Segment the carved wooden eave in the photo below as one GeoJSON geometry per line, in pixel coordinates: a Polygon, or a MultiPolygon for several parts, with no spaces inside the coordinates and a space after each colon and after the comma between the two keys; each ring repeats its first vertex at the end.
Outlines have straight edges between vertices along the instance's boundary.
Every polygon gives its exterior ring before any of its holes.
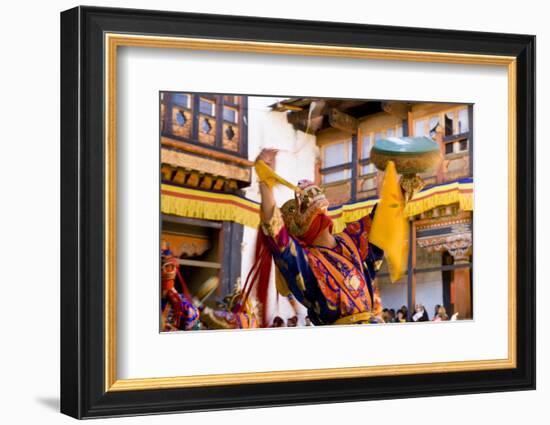
{"type": "Polygon", "coordinates": [[[277,112],[296,111],[301,111],[305,108],[303,107],[290,104],[286,104],[283,102],[278,102],[272,105],[271,106],[272,110],[277,112]]]}
{"type": "Polygon", "coordinates": [[[322,128],[324,119],[324,115],[310,116],[309,110],[306,109],[286,114],[288,123],[292,125],[294,129],[310,134],[314,134],[322,128]]]}
{"type": "Polygon", "coordinates": [[[404,120],[408,118],[408,114],[411,109],[411,105],[407,103],[401,102],[390,101],[388,102],[382,102],[382,107],[383,111],[400,118],[400,119],[404,120]]]}
{"type": "Polygon", "coordinates": [[[430,252],[438,252],[447,251],[454,257],[455,261],[460,261],[467,260],[468,256],[471,255],[472,241],[472,236],[471,232],[466,232],[468,233],[454,234],[431,238],[423,238],[417,240],[418,245],[430,252]]]}
{"type": "Polygon", "coordinates": [[[358,124],[358,120],[351,116],[342,112],[335,108],[331,108],[329,112],[329,123],[331,127],[353,134],[357,134],[358,124]]]}
{"type": "Polygon", "coordinates": [[[305,132],[309,134],[314,134],[328,126],[349,133],[356,134],[358,126],[358,120],[352,116],[338,109],[335,105],[346,106],[355,106],[359,101],[345,101],[341,102],[329,101],[322,99],[305,99],[292,99],[285,101],[281,101],[271,106],[274,111],[287,112],[287,121],[292,125],[294,129],[305,132]]]}
{"type": "Polygon", "coordinates": [[[309,106],[311,102],[317,100],[313,98],[290,98],[278,102],[272,105],[271,104],[271,109],[279,112],[294,111],[309,110],[309,106]]]}
{"type": "Polygon", "coordinates": [[[471,220],[467,218],[458,218],[447,220],[439,220],[439,222],[432,222],[431,224],[421,225],[417,227],[417,237],[416,241],[419,247],[426,249],[429,252],[439,252],[448,251],[454,258],[456,262],[467,261],[472,252],[472,231],[471,220]]]}
{"type": "Polygon", "coordinates": [[[312,134],[332,128],[351,134],[356,134],[358,130],[358,121],[367,116],[383,112],[398,116],[404,120],[407,116],[411,104],[404,102],[384,102],[377,100],[341,99],[297,98],[288,98],[271,105],[272,110],[287,113],[287,120],[295,129],[312,134]]]}
{"type": "Polygon", "coordinates": [[[251,179],[253,162],[237,156],[165,137],[161,138],[161,168],[162,180],[166,182],[209,190],[220,190],[228,192],[233,192],[239,189],[250,185],[251,179]]]}

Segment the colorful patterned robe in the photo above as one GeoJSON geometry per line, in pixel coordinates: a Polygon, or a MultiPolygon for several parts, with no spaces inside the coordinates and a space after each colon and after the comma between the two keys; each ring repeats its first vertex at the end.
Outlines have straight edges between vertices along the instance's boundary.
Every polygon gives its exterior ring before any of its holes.
{"type": "Polygon", "coordinates": [[[269,222],[262,222],[262,230],[267,237],[269,246],[277,268],[277,288],[282,295],[292,294],[297,300],[307,308],[309,317],[315,325],[331,324],[343,317],[364,312],[370,312],[377,316],[381,307],[378,291],[374,288],[374,279],[384,254],[382,250],[368,241],[368,237],[374,212],[355,222],[349,223],[343,232],[334,235],[337,244],[334,249],[320,246],[302,246],[298,240],[291,236],[284,226],[279,208],[275,208],[273,216],[269,222]]]}
{"type": "Polygon", "coordinates": [[[161,301],[161,307],[162,315],[161,320],[162,326],[162,330],[166,331],[189,330],[198,329],[199,321],[199,311],[193,304],[193,303],[186,298],[185,294],[176,294],[180,299],[176,302],[180,302],[182,315],[179,319],[179,326],[176,326],[177,321],[174,310],[167,297],[163,298],[161,301]]]}

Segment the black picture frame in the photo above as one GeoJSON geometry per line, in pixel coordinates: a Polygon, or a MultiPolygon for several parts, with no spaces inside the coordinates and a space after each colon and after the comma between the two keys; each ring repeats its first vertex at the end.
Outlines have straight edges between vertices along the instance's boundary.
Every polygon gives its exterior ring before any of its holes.
{"type": "Polygon", "coordinates": [[[77,7],[61,13],[61,365],[61,412],[76,418],[84,418],[253,407],[306,404],[535,389],[535,36],[526,35],[367,25],[123,9],[77,7]],[[105,255],[104,180],[105,175],[104,128],[104,36],[106,32],[305,44],[513,56],[517,59],[517,151],[516,156],[517,194],[517,332],[516,339],[517,367],[512,369],[302,381],[112,392],[105,391],[104,288],[105,255]]]}

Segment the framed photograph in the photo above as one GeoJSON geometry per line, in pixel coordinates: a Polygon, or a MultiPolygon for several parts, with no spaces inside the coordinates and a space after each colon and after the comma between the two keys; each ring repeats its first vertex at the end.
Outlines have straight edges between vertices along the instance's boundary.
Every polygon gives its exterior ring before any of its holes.
{"type": "Polygon", "coordinates": [[[61,189],[62,193],[61,372],[61,412],[82,418],[535,389],[535,36],[89,7],[78,7],[61,13],[61,189]]]}

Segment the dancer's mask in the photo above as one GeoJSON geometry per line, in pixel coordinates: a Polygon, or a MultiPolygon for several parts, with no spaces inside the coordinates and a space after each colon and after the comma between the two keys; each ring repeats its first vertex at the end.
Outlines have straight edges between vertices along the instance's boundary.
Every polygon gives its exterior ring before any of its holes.
{"type": "Polygon", "coordinates": [[[307,244],[311,244],[321,231],[328,227],[332,230],[332,221],[327,214],[329,203],[322,189],[309,180],[302,180],[297,183],[300,191],[296,193],[295,198],[288,201],[282,206],[281,211],[285,225],[291,235],[303,241],[307,244]]]}

